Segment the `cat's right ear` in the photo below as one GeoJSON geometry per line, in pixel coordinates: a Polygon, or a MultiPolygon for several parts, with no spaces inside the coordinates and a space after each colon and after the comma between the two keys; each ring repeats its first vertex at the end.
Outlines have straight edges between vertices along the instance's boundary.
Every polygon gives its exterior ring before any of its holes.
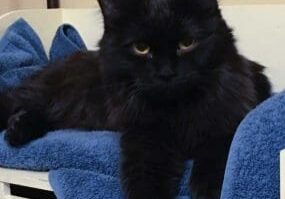
{"type": "Polygon", "coordinates": [[[99,6],[100,4],[101,9],[104,19],[105,26],[108,26],[113,23],[113,20],[117,18],[119,15],[119,10],[118,6],[120,5],[119,1],[121,0],[98,0],[99,6]]]}

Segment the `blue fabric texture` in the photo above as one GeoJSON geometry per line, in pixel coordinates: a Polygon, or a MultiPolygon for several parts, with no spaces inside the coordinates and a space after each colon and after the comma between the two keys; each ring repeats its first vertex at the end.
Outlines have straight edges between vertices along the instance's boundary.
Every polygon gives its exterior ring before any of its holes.
{"type": "Polygon", "coordinates": [[[39,38],[30,26],[22,19],[20,19],[11,26],[8,29],[6,33],[3,37],[0,42],[0,92],[11,87],[19,85],[22,80],[30,75],[37,70],[41,68],[41,66],[47,63],[48,59],[43,48],[43,46],[39,38]]]}
{"type": "MultiPolygon", "coordinates": [[[[119,140],[120,142],[120,134],[115,132],[107,132],[103,131],[91,132],[84,132],[70,129],[68,130],[60,130],[48,133],[44,138],[36,140],[21,148],[11,148],[4,142],[3,133],[0,136],[0,166],[4,167],[40,171],[49,171],[49,181],[58,199],[123,199],[124,197],[121,189],[119,177],[120,153],[119,140]]],[[[29,76],[41,68],[48,63],[63,59],[67,56],[79,50],[86,50],[86,46],[77,31],[71,25],[62,25],[58,30],[54,38],[52,46],[50,50],[50,60],[48,60],[40,40],[36,33],[33,30],[22,18],[11,26],[3,37],[0,42],[0,92],[19,85],[23,79],[29,76]]],[[[181,199],[189,199],[188,181],[191,171],[191,161],[186,166],[185,176],[182,180],[178,198],[181,199]]]]}
{"type": "Polygon", "coordinates": [[[280,151],[285,148],[285,91],[272,97],[263,103],[249,114],[240,125],[232,144],[225,174],[225,177],[223,187],[222,199],[279,199],[280,195],[279,191],[280,189],[279,178],[280,174],[279,167],[279,161],[280,151]]]}
{"type": "Polygon", "coordinates": [[[53,61],[62,60],[71,54],[75,53],[75,52],[83,50],[87,50],[87,48],[84,42],[76,30],[70,25],[67,24],[62,26],[57,30],[50,50],[50,59],[53,61]]]}

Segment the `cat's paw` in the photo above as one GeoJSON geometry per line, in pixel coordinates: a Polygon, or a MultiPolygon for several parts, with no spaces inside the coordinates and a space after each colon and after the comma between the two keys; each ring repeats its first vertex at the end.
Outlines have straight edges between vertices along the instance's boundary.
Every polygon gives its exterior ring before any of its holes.
{"type": "Polygon", "coordinates": [[[199,187],[191,188],[191,198],[194,199],[219,199],[220,197],[220,192],[219,190],[211,189],[207,189],[207,187],[206,185],[203,189],[203,187],[199,187]]]}
{"type": "Polygon", "coordinates": [[[4,136],[5,141],[11,146],[15,147],[19,147],[26,144],[35,138],[35,132],[36,134],[34,127],[35,125],[33,120],[33,116],[28,113],[28,112],[24,110],[20,110],[20,111],[13,115],[9,118],[6,132],[4,136]]]}

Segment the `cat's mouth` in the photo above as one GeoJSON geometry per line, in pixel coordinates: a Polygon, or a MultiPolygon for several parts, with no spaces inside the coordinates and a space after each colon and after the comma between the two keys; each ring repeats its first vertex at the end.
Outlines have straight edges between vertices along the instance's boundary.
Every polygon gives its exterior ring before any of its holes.
{"type": "Polygon", "coordinates": [[[190,88],[189,79],[185,79],[177,81],[160,83],[138,83],[136,86],[137,90],[137,96],[143,98],[151,100],[160,101],[178,100],[187,93],[189,92],[190,88]]]}

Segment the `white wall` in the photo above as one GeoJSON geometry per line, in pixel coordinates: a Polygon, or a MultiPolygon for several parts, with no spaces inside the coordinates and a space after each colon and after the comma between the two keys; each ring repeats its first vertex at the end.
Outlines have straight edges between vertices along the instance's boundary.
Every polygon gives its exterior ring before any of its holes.
{"type": "Polygon", "coordinates": [[[218,0],[221,4],[226,5],[239,5],[244,4],[242,5],[249,4],[284,4],[285,2],[285,0],[218,0]]]}
{"type": "MultiPolygon", "coordinates": [[[[46,8],[47,6],[46,0],[0,0],[0,15],[1,15],[8,12],[13,10],[26,9],[46,8]]],[[[92,8],[97,6],[97,0],[60,0],[60,4],[62,8],[92,8]]]]}
{"type": "Polygon", "coordinates": [[[281,5],[246,5],[224,6],[222,10],[225,17],[229,25],[233,28],[241,54],[244,55],[254,61],[256,61],[267,67],[266,73],[272,81],[273,85],[275,91],[280,91],[285,89],[285,13],[285,4],[281,5]]]}
{"type": "Polygon", "coordinates": [[[0,0],[0,15],[1,15],[8,12],[12,10],[24,9],[31,8],[46,8],[46,0],[0,0]]]}
{"type": "Polygon", "coordinates": [[[91,8],[97,6],[97,1],[95,0],[60,0],[60,6],[63,8],[91,8]]]}
{"type": "MultiPolygon", "coordinates": [[[[10,10],[20,9],[31,8],[46,8],[46,0],[0,0],[0,13],[2,13],[6,12],[10,10]]],[[[61,7],[66,8],[87,8],[93,7],[97,5],[97,0],[60,0],[61,6],[61,7]]],[[[222,4],[226,5],[231,4],[231,5],[236,4],[268,4],[285,3],[285,0],[219,0],[222,4]]]]}
{"type": "MultiPolygon", "coordinates": [[[[46,8],[46,0],[0,0],[0,15],[1,15],[12,10],[26,9],[28,8],[32,9],[37,8],[46,8]]],[[[97,6],[97,0],[60,0],[61,7],[64,8],[92,8],[96,6],[97,6]]],[[[219,0],[221,4],[226,5],[247,4],[272,4],[285,3],[285,0],[219,0]]]]}

